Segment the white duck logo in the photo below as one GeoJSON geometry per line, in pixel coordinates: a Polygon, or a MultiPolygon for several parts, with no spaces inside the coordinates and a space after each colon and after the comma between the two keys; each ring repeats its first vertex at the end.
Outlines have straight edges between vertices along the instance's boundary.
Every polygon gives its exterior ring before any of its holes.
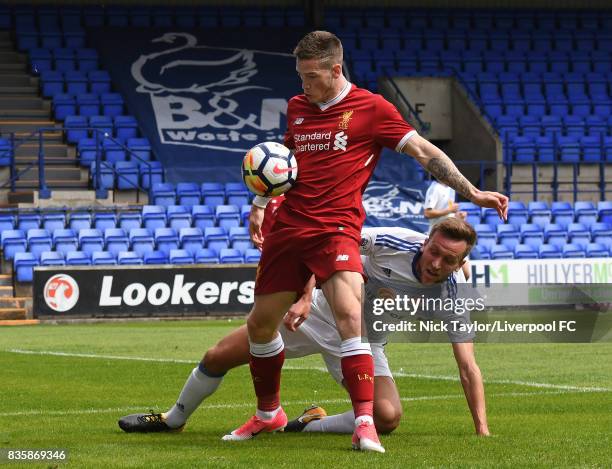
{"type": "Polygon", "coordinates": [[[254,101],[254,92],[269,96],[274,91],[271,87],[254,84],[253,80],[259,73],[255,59],[256,54],[289,55],[285,54],[258,52],[252,50],[211,47],[199,45],[196,37],[187,33],[167,33],[151,41],[152,44],[171,44],[170,48],[141,56],[131,65],[131,74],[138,84],[136,91],[150,95],[160,137],[162,143],[194,145],[204,147],[244,152],[244,148],[230,148],[222,142],[233,142],[236,147],[236,139],[246,139],[245,148],[249,148],[268,133],[273,132],[269,137],[279,137],[281,115],[286,113],[287,100],[271,97],[261,99],[259,115],[253,112],[240,112],[246,101],[254,101]],[[254,132],[255,135],[244,135],[244,132],[254,132]]]}

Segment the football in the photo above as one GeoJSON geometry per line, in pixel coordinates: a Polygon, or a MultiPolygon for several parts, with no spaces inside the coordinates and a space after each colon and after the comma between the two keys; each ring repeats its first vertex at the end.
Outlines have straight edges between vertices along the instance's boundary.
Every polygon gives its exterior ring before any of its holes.
{"type": "Polygon", "coordinates": [[[280,143],[274,142],[264,142],[255,146],[248,151],[243,159],[242,168],[242,176],[245,183],[249,190],[256,195],[268,197],[274,197],[282,194],[286,192],[295,184],[298,172],[297,165],[297,161],[292,151],[280,143]]]}

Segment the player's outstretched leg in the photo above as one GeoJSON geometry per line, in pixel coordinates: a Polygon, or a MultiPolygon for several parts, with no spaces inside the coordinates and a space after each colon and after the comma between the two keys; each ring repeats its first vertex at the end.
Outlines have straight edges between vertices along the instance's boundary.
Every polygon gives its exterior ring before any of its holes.
{"type": "MultiPolygon", "coordinates": [[[[300,416],[295,419],[288,422],[285,428],[285,432],[300,432],[305,431],[306,427],[310,424],[316,421],[319,421],[327,417],[327,412],[323,408],[316,405],[312,405],[304,410],[300,416]]],[[[353,426],[354,418],[355,417],[351,416],[351,426],[353,426]]]]}
{"type": "Polygon", "coordinates": [[[248,363],[249,357],[247,326],[242,326],[229,334],[208,350],[198,367],[194,368],[187,379],[175,404],[171,409],[164,413],[157,413],[153,412],[128,415],[121,418],[118,423],[121,429],[128,433],[136,432],[140,433],[159,432],[177,432],[183,429],[188,419],[201,403],[205,399],[214,393],[219,386],[226,372],[235,367],[248,363]]]}

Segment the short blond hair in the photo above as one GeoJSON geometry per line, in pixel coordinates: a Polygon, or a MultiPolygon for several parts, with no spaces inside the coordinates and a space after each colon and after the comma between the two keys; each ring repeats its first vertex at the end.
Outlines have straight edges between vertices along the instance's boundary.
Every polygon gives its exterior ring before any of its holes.
{"type": "Polygon", "coordinates": [[[328,63],[330,67],[335,64],[341,64],[343,60],[343,48],[340,39],[331,32],[323,31],[312,31],[302,38],[298,43],[292,54],[299,60],[316,59],[328,63]]]}
{"type": "Polygon", "coordinates": [[[449,217],[435,224],[431,229],[429,236],[429,239],[433,237],[435,233],[440,232],[445,237],[455,241],[465,241],[467,245],[467,249],[462,257],[466,257],[470,252],[476,243],[477,239],[477,235],[473,227],[465,221],[456,217],[449,217]]]}

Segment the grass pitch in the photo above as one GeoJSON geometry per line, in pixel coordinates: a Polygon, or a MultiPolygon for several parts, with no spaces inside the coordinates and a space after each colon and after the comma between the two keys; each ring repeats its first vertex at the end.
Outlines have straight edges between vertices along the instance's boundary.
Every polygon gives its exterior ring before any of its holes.
{"type": "MultiPolygon", "coordinates": [[[[349,435],[298,434],[261,435],[249,442],[222,442],[219,437],[241,424],[253,413],[255,400],[247,367],[229,373],[217,393],[194,414],[182,434],[124,434],[115,423],[121,415],[153,409],[163,411],[171,406],[191,370],[208,347],[242,322],[217,320],[53,325],[0,328],[0,448],[65,448],[70,452],[67,466],[80,467],[313,467],[514,467],[605,467],[612,464],[612,344],[477,344],[477,356],[485,381],[491,438],[476,438],[449,344],[389,344],[387,351],[405,407],[401,428],[381,439],[387,451],[385,455],[351,452],[349,435]]],[[[318,402],[332,414],[349,409],[347,394],[322,370],[323,361],[317,356],[286,361],[282,389],[283,405],[291,419],[307,405],[318,402]]],[[[37,467],[29,462],[22,467],[37,467]]]]}

